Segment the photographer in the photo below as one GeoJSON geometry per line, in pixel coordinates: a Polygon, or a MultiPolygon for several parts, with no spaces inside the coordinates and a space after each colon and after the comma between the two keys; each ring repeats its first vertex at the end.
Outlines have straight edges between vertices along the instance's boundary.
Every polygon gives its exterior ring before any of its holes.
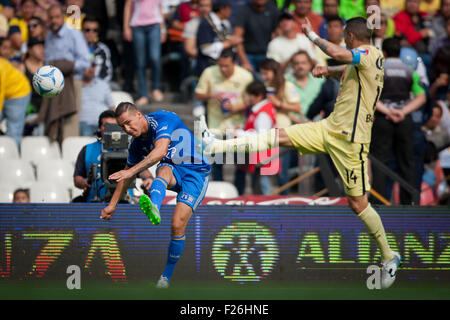
{"type": "MultiPolygon", "coordinates": [[[[105,130],[106,124],[117,124],[115,117],[114,111],[110,110],[106,110],[100,114],[98,122],[98,132],[97,130],[98,140],[95,142],[87,145],[83,147],[78,155],[75,166],[74,177],[74,185],[78,188],[83,190],[83,196],[74,199],[74,202],[92,202],[96,197],[100,198],[103,202],[108,199],[103,199],[107,191],[107,187],[103,183],[102,179],[98,179],[96,187],[92,186],[92,183],[95,177],[90,177],[89,171],[92,165],[100,165],[102,156],[103,146],[102,141],[105,130]]],[[[149,190],[153,180],[153,176],[148,170],[144,170],[138,175],[143,181],[142,188],[145,190],[149,190]]]]}

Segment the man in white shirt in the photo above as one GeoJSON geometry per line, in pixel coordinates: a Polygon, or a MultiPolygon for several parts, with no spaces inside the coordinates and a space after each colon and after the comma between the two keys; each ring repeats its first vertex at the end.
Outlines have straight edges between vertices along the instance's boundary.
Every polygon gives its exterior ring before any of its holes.
{"type": "Polygon", "coordinates": [[[267,57],[275,60],[281,64],[284,70],[286,69],[293,55],[300,50],[306,50],[312,59],[315,59],[315,51],[313,46],[307,37],[303,34],[297,33],[294,27],[295,22],[293,16],[289,13],[285,12],[279,16],[279,27],[282,33],[281,35],[275,38],[268,44],[267,57]]]}

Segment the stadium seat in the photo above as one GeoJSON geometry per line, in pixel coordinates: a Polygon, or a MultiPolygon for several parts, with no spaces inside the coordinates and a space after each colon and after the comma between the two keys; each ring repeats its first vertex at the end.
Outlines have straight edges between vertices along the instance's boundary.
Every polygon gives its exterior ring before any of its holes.
{"type": "Polygon", "coordinates": [[[8,136],[0,136],[0,159],[18,159],[19,157],[19,153],[17,145],[14,139],[8,136]]]}
{"type": "Polygon", "coordinates": [[[67,187],[70,188],[74,185],[73,180],[74,167],[69,161],[58,159],[50,159],[52,160],[41,161],[37,162],[37,182],[53,182],[58,183],[67,187]]]}
{"type": "Polygon", "coordinates": [[[69,188],[65,186],[58,183],[52,182],[36,182],[30,186],[30,198],[31,202],[36,203],[66,203],[70,202],[69,192],[69,188]]]}
{"type": "Polygon", "coordinates": [[[232,184],[228,182],[222,181],[210,181],[209,184],[205,197],[225,198],[231,198],[238,197],[239,195],[237,190],[235,186],[232,184]]]}
{"type": "Polygon", "coordinates": [[[114,102],[114,107],[117,107],[118,104],[122,102],[127,102],[134,103],[134,101],[132,97],[129,93],[122,91],[112,91],[112,98],[114,102]]]}
{"type": "Polygon", "coordinates": [[[78,155],[82,148],[86,145],[96,141],[96,137],[69,137],[65,139],[64,138],[62,145],[62,156],[63,160],[65,160],[69,161],[73,164],[75,164],[78,155]]]}
{"type": "Polygon", "coordinates": [[[21,159],[29,161],[35,165],[39,162],[43,160],[53,159],[57,159],[59,156],[51,145],[48,137],[44,136],[27,136],[22,138],[21,145],[21,159]]]}
{"type": "Polygon", "coordinates": [[[33,168],[30,162],[20,159],[0,159],[0,172],[1,182],[4,184],[9,184],[22,187],[28,187],[35,181],[35,177],[33,168]]]}

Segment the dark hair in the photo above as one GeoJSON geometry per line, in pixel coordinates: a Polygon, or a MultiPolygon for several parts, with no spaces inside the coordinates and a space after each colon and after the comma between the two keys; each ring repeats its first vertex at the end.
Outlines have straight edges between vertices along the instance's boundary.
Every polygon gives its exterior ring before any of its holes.
{"type": "Polygon", "coordinates": [[[103,111],[100,115],[98,121],[98,128],[100,128],[102,124],[103,119],[112,118],[116,119],[115,118],[116,116],[114,111],[110,109],[103,111]]]}
{"type": "Polygon", "coordinates": [[[401,49],[401,47],[400,40],[396,38],[387,38],[389,39],[385,39],[382,44],[382,49],[386,54],[387,57],[399,57],[401,49]]]}
{"type": "Polygon", "coordinates": [[[261,81],[257,80],[255,80],[248,84],[246,88],[246,93],[248,93],[250,95],[256,96],[263,95],[264,98],[266,98],[267,93],[265,85],[261,81]]]}
{"type": "Polygon", "coordinates": [[[273,59],[269,58],[264,60],[259,64],[259,70],[269,70],[273,72],[274,73],[274,77],[273,84],[275,90],[275,94],[278,98],[282,99],[284,95],[285,82],[284,73],[280,63],[273,59]]]}
{"type": "Polygon", "coordinates": [[[344,22],[343,22],[342,18],[341,18],[337,15],[333,15],[331,16],[330,16],[326,18],[327,24],[328,24],[333,21],[338,21],[340,22],[342,26],[344,26],[344,22]]]}
{"type": "Polygon", "coordinates": [[[358,40],[363,41],[369,42],[371,38],[372,32],[367,26],[367,20],[361,17],[354,17],[356,18],[349,19],[346,23],[345,31],[353,34],[358,40]]]}
{"type": "Polygon", "coordinates": [[[231,48],[223,49],[220,55],[219,58],[230,58],[233,60],[231,61],[236,61],[236,55],[235,51],[231,48]]]}
{"type": "Polygon", "coordinates": [[[0,37],[0,45],[2,45],[4,41],[9,40],[9,38],[5,37],[0,37]]]}
{"type": "Polygon", "coordinates": [[[305,55],[307,58],[309,62],[313,67],[315,66],[315,62],[306,50],[300,50],[298,51],[292,55],[291,60],[290,58],[290,63],[291,63],[295,56],[300,55],[305,55]]]}
{"type": "Polygon", "coordinates": [[[116,119],[117,118],[120,117],[122,114],[128,111],[130,111],[134,112],[138,111],[137,107],[133,104],[128,102],[122,102],[116,107],[114,115],[116,119]]]}
{"type": "Polygon", "coordinates": [[[432,62],[433,70],[431,79],[437,79],[435,78],[439,77],[439,74],[445,73],[450,74],[450,46],[448,45],[444,45],[438,50],[433,58],[432,62]]]}
{"type": "Polygon", "coordinates": [[[22,6],[27,2],[31,2],[35,5],[37,5],[37,2],[34,0],[22,0],[20,4],[22,6]]]}
{"type": "Polygon", "coordinates": [[[216,13],[217,12],[221,10],[222,8],[227,7],[231,7],[231,5],[230,1],[226,0],[214,0],[213,3],[212,11],[216,13]]]}
{"type": "Polygon", "coordinates": [[[30,190],[26,189],[18,188],[20,189],[16,189],[13,194],[13,198],[17,195],[15,194],[22,192],[26,194],[28,198],[30,197],[29,192],[29,191],[30,190]]]}
{"type": "Polygon", "coordinates": [[[83,20],[82,25],[83,27],[85,23],[90,22],[95,22],[99,24],[99,28],[100,26],[100,22],[98,18],[94,16],[90,15],[88,16],[86,16],[83,20]]]}

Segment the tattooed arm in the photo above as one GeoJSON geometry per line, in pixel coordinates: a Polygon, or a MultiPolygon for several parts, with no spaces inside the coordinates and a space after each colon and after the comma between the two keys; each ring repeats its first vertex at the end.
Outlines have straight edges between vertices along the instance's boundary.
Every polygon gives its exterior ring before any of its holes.
{"type": "Polygon", "coordinates": [[[341,47],[337,45],[319,37],[313,30],[309,21],[308,23],[302,25],[302,29],[305,35],[325,53],[337,61],[342,62],[347,64],[353,62],[353,55],[351,51],[347,49],[341,47]]]}

